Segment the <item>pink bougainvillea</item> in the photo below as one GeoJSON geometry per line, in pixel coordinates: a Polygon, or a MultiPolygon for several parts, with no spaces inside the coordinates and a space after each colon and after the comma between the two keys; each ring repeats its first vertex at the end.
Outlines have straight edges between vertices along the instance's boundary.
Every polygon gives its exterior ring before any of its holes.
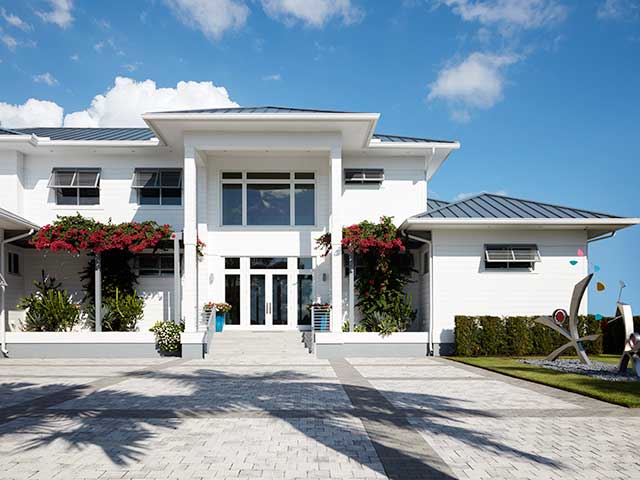
{"type": "Polygon", "coordinates": [[[40,250],[48,249],[54,252],[61,251],[66,251],[70,253],[77,253],[81,251],[89,251],[95,253],[111,250],[127,250],[133,253],[139,253],[146,249],[151,249],[156,247],[160,241],[169,239],[173,232],[169,225],[159,225],[154,221],[136,222],[129,222],[118,224],[108,223],[104,224],[78,215],[72,216],[59,216],[54,223],[43,227],[36,233],[30,242],[36,248],[40,250]]]}

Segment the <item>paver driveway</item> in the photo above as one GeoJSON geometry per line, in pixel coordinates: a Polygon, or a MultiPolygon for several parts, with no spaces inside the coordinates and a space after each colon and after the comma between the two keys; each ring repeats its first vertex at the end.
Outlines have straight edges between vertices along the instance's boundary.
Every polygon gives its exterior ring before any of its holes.
{"type": "Polygon", "coordinates": [[[203,361],[184,361],[180,359],[136,360],[0,360],[0,478],[30,479],[137,478],[151,479],[288,478],[407,478],[625,479],[640,478],[639,443],[640,411],[630,410],[434,358],[318,360],[305,352],[296,333],[224,333],[215,340],[213,356],[203,361]]]}

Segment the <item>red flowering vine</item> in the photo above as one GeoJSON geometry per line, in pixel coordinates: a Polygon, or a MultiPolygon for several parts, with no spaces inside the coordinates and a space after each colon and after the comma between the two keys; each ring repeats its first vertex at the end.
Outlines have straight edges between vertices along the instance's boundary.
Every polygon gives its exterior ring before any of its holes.
{"type": "Polygon", "coordinates": [[[35,234],[30,243],[40,250],[48,249],[54,252],[61,251],[66,251],[70,253],[77,253],[81,251],[89,251],[96,253],[111,250],[127,250],[133,253],[139,253],[146,249],[155,248],[160,241],[169,239],[173,232],[169,225],[158,225],[155,221],[135,222],[129,222],[118,224],[109,223],[105,224],[76,214],[75,216],[59,216],[52,224],[44,226],[35,234]]]}
{"type": "MultiPolygon", "coordinates": [[[[392,221],[392,217],[382,216],[378,224],[366,221],[343,228],[343,236],[341,244],[343,249],[351,253],[361,254],[372,253],[382,256],[388,256],[397,253],[401,253],[406,251],[402,238],[398,236],[397,230],[392,221]]],[[[324,250],[324,256],[328,255],[331,250],[331,234],[327,233],[316,239],[317,245],[324,250]]]]}

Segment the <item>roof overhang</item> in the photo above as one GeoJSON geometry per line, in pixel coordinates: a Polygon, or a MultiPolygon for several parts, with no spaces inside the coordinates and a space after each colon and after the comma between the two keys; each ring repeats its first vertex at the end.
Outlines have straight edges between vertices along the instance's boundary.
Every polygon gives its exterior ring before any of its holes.
{"type": "Polygon", "coordinates": [[[52,149],[78,148],[101,149],[114,149],[112,148],[127,149],[149,147],[156,147],[160,145],[159,139],[155,138],[148,140],[128,140],[126,141],[118,140],[53,140],[48,137],[41,137],[34,135],[0,135],[0,147],[13,149],[24,152],[35,151],[35,149],[51,148],[52,149]]]}
{"type": "Polygon", "coordinates": [[[33,229],[36,230],[40,228],[39,226],[32,222],[6,209],[0,208],[0,228],[6,230],[29,230],[33,229]]]}
{"type": "Polygon", "coordinates": [[[587,230],[589,239],[620,230],[640,223],[640,218],[595,218],[573,219],[522,219],[500,218],[496,219],[474,218],[417,218],[413,217],[404,221],[400,227],[401,231],[425,231],[437,229],[513,229],[522,230],[526,229],[537,230],[587,230]]]}

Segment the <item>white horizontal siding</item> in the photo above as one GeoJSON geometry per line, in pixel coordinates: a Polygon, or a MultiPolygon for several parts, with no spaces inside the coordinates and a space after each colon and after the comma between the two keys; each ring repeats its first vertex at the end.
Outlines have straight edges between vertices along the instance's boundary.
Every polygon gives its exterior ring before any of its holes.
{"type": "MultiPolygon", "coordinates": [[[[588,266],[587,257],[577,257],[578,248],[587,253],[586,232],[580,231],[441,230],[433,232],[434,342],[453,342],[454,315],[495,315],[502,316],[551,314],[555,308],[568,308],[574,285],[587,274],[588,266]],[[498,271],[485,271],[483,265],[484,246],[488,243],[534,243],[538,245],[542,262],[537,263],[533,272],[498,271]],[[574,259],[580,262],[574,267],[569,262],[574,259]]],[[[580,308],[584,314],[587,310],[587,294],[580,308]]]]}

